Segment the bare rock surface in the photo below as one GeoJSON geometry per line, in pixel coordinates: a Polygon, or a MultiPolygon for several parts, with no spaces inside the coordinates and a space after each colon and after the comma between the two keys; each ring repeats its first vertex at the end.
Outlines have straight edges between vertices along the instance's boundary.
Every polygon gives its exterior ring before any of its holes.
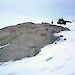
{"type": "Polygon", "coordinates": [[[1,48],[0,49],[0,62],[3,62],[11,60],[17,60],[27,57],[31,57],[37,55],[40,51],[41,48],[48,44],[50,44],[54,42],[54,41],[58,39],[52,35],[54,34],[52,33],[57,33],[61,31],[66,31],[70,29],[62,27],[61,26],[46,24],[36,24],[29,22],[26,23],[23,23],[15,25],[16,26],[11,26],[1,29],[0,30],[0,46],[5,45],[3,44],[8,44],[9,42],[9,45],[5,47],[1,48]]]}

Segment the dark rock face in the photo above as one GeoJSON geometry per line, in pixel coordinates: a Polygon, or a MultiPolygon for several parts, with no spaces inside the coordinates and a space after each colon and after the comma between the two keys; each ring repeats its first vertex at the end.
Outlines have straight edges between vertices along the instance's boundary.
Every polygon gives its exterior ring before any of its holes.
{"type": "Polygon", "coordinates": [[[69,30],[68,28],[64,28],[60,26],[53,25],[47,24],[36,24],[29,22],[27,23],[25,23],[19,24],[15,26],[11,26],[4,28],[0,30],[0,46],[4,44],[10,43],[9,44],[9,45],[1,49],[0,47],[0,62],[3,62],[11,60],[17,60],[21,59],[25,57],[30,57],[34,56],[39,53],[41,48],[48,44],[54,43],[53,42],[57,39],[51,34],[56,33],[58,33],[60,31],[65,30],[63,31],[67,30],[65,31],[69,30]]]}

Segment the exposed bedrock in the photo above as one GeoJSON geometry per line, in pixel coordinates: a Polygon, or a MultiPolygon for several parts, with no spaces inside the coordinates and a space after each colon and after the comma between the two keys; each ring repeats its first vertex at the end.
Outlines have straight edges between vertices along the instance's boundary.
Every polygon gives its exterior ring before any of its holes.
{"type": "Polygon", "coordinates": [[[18,60],[26,57],[30,57],[34,56],[39,53],[41,48],[48,44],[50,44],[54,42],[54,41],[58,39],[52,35],[54,34],[52,33],[57,33],[61,31],[66,31],[70,29],[62,27],[61,26],[46,24],[36,24],[29,22],[27,23],[22,23],[15,26],[11,26],[1,29],[0,30],[0,46],[2,46],[9,43],[9,45],[2,48],[0,48],[0,62],[3,62],[11,60],[18,60]]]}

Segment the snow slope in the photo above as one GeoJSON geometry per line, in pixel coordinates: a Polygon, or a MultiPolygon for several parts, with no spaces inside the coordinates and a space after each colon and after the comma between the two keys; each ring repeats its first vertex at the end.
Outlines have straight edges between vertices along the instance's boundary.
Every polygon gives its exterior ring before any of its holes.
{"type": "Polygon", "coordinates": [[[23,58],[22,60],[18,60],[14,62],[15,61],[4,62],[6,63],[0,63],[0,75],[75,75],[75,34],[74,36],[75,32],[75,24],[74,22],[66,25],[69,29],[70,28],[71,31],[65,31],[58,34],[53,34],[56,36],[62,35],[65,36],[61,38],[60,41],[56,41],[52,44],[48,45],[41,49],[41,51],[37,56],[29,58],[23,58]],[[63,39],[66,38],[66,40],[63,39]],[[58,44],[55,44],[56,43],[58,44]]]}

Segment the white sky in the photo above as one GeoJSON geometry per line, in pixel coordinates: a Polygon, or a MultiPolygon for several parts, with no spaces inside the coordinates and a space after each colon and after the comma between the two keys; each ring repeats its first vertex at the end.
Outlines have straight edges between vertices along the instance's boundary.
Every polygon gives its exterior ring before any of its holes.
{"type": "Polygon", "coordinates": [[[43,21],[44,19],[46,20],[47,18],[47,22],[50,18],[53,19],[61,17],[65,17],[69,18],[71,17],[75,17],[75,9],[74,11],[75,5],[75,0],[0,0],[0,25],[4,25],[15,24],[20,22],[29,21],[27,20],[35,22],[37,21],[40,22],[38,21],[43,21]],[[36,21],[35,20],[36,18],[36,21]]]}

